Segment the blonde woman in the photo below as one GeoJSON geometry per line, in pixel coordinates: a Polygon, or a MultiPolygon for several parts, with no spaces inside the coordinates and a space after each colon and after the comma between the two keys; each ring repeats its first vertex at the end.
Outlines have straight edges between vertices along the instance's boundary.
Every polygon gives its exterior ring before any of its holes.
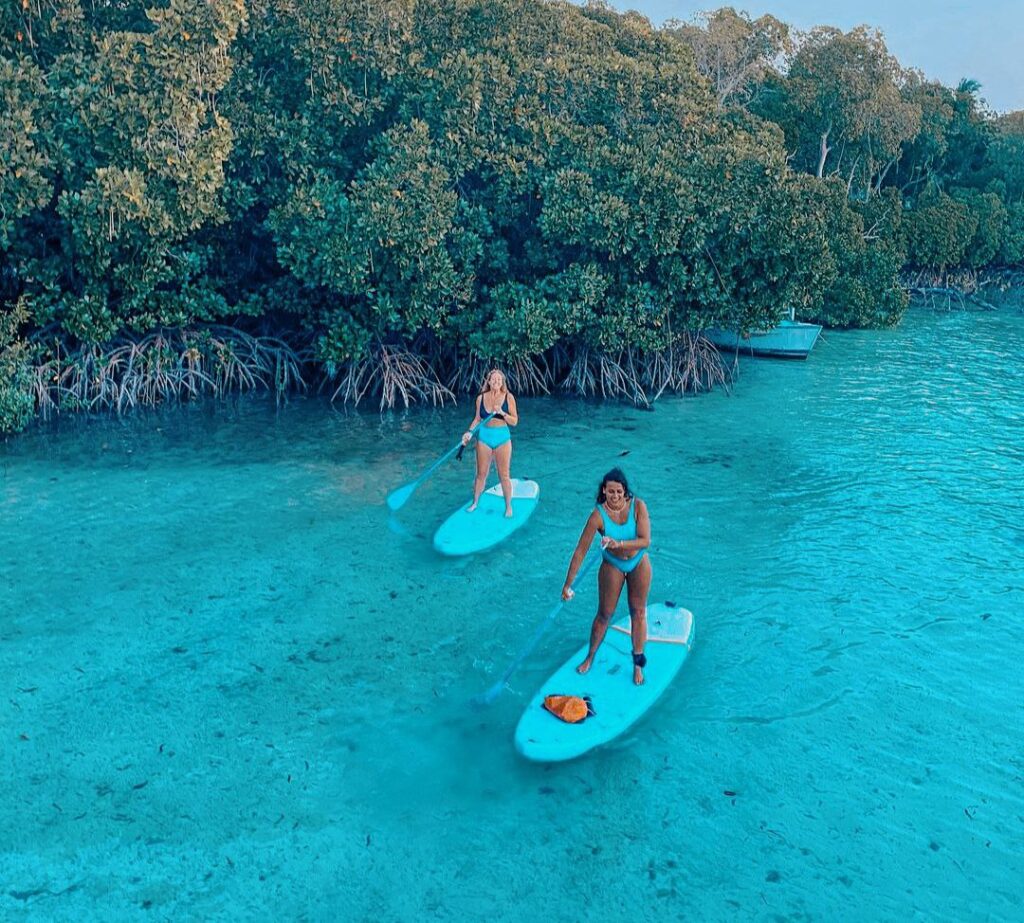
{"type": "Polygon", "coordinates": [[[468,508],[469,513],[476,509],[492,463],[496,466],[506,507],[505,518],[513,517],[510,469],[512,448],[510,427],[517,425],[519,419],[515,397],[508,391],[504,374],[498,369],[493,369],[488,372],[480,393],[476,398],[475,415],[468,430],[462,435],[462,445],[467,445],[472,437],[471,430],[489,415],[494,415],[477,430],[476,463],[473,502],[468,508]]]}

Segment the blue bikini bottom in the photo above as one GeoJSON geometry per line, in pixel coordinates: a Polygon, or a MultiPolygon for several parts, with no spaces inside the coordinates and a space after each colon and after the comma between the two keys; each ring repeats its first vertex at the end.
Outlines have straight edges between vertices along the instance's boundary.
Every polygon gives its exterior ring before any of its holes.
{"type": "Polygon", "coordinates": [[[512,440],[509,427],[506,425],[497,426],[493,427],[485,425],[479,428],[477,432],[478,437],[481,443],[493,450],[512,440]]]}

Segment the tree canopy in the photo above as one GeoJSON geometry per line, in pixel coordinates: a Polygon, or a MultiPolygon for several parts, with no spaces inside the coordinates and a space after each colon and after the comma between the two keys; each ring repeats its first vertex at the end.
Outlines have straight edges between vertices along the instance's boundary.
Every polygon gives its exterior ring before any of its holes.
{"type": "Polygon", "coordinates": [[[639,15],[536,0],[211,0],[19,0],[0,11],[0,382],[24,408],[25,363],[44,361],[49,348],[93,348],[123,336],[222,321],[304,344],[328,376],[378,358],[382,349],[407,349],[449,368],[478,361],[529,362],[551,355],[655,353],[712,324],[751,329],[773,323],[791,304],[804,316],[839,326],[894,324],[907,301],[897,276],[907,266],[936,271],[1018,264],[1024,256],[1024,124],[1020,114],[992,117],[970,81],[948,89],[900,66],[875,31],[819,28],[801,36],[771,17],[752,19],[729,8],[658,30],[639,15]]]}

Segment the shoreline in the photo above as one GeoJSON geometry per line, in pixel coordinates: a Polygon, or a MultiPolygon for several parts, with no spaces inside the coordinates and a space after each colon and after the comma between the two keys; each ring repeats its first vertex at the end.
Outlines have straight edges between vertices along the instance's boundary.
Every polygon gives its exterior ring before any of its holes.
{"type": "MultiPolygon", "coordinates": [[[[336,369],[316,358],[309,335],[262,336],[224,323],[152,331],[140,337],[121,336],[108,345],[68,349],[58,340],[52,340],[50,358],[27,366],[32,409],[23,428],[4,433],[5,438],[65,415],[84,412],[123,416],[137,409],[187,405],[213,398],[216,402],[248,394],[272,396],[279,405],[300,395],[323,395],[332,405],[386,411],[455,405],[473,394],[488,367],[503,368],[514,392],[531,397],[546,395],[611,400],[648,408],[663,394],[702,394],[721,387],[729,391],[739,375],[734,356],[719,351],[701,334],[680,334],[673,346],[653,352],[628,347],[615,353],[601,352],[581,343],[560,343],[540,355],[505,361],[459,356],[454,349],[433,343],[418,345],[374,343],[364,358],[336,369]]],[[[1009,272],[905,276],[903,281],[910,299],[908,307],[932,311],[1024,309],[1024,273],[1009,272]]],[[[44,344],[34,339],[26,347],[37,354],[44,344]]]]}
{"type": "Polygon", "coordinates": [[[364,358],[335,369],[315,358],[311,344],[278,337],[258,336],[228,325],[208,325],[157,331],[138,338],[120,338],[104,349],[90,346],[68,351],[58,342],[51,358],[29,367],[33,408],[32,421],[46,422],[68,412],[100,412],[121,416],[137,408],[191,403],[201,398],[220,399],[263,392],[280,403],[297,394],[325,395],[330,403],[359,408],[376,406],[379,411],[454,404],[475,393],[487,369],[497,366],[506,372],[512,391],[527,396],[556,395],[611,399],[647,408],[664,393],[704,393],[720,386],[728,388],[735,379],[736,366],[700,334],[683,334],[667,349],[650,352],[629,348],[611,354],[575,344],[559,344],[541,355],[506,361],[459,358],[452,350],[422,349],[398,344],[374,343],[364,358]]]}

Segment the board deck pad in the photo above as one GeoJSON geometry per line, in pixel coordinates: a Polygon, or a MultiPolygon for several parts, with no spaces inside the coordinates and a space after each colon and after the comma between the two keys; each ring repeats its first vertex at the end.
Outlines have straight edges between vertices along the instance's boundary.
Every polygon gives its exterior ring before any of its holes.
{"type": "Polygon", "coordinates": [[[477,509],[471,513],[467,511],[469,500],[443,522],[435,534],[433,539],[434,549],[443,554],[453,556],[467,555],[488,549],[502,542],[527,522],[539,503],[539,484],[530,480],[512,479],[512,498],[513,518],[504,518],[505,504],[499,483],[482,494],[477,509]]]}
{"type": "Polygon", "coordinates": [[[648,606],[648,642],[645,649],[648,661],[644,670],[645,684],[634,686],[628,615],[610,627],[588,674],[577,674],[576,667],[586,658],[587,643],[542,685],[527,707],[515,731],[515,746],[520,754],[531,760],[549,762],[572,759],[617,737],[637,721],[659,698],[677,674],[692,647],[695,622],[690,611],[665,602],[648,606]],[[544,697],[550,694],[590,696],[595,714],[579,724],[570,724],[557,719],[543,708],[544,697]]]}

